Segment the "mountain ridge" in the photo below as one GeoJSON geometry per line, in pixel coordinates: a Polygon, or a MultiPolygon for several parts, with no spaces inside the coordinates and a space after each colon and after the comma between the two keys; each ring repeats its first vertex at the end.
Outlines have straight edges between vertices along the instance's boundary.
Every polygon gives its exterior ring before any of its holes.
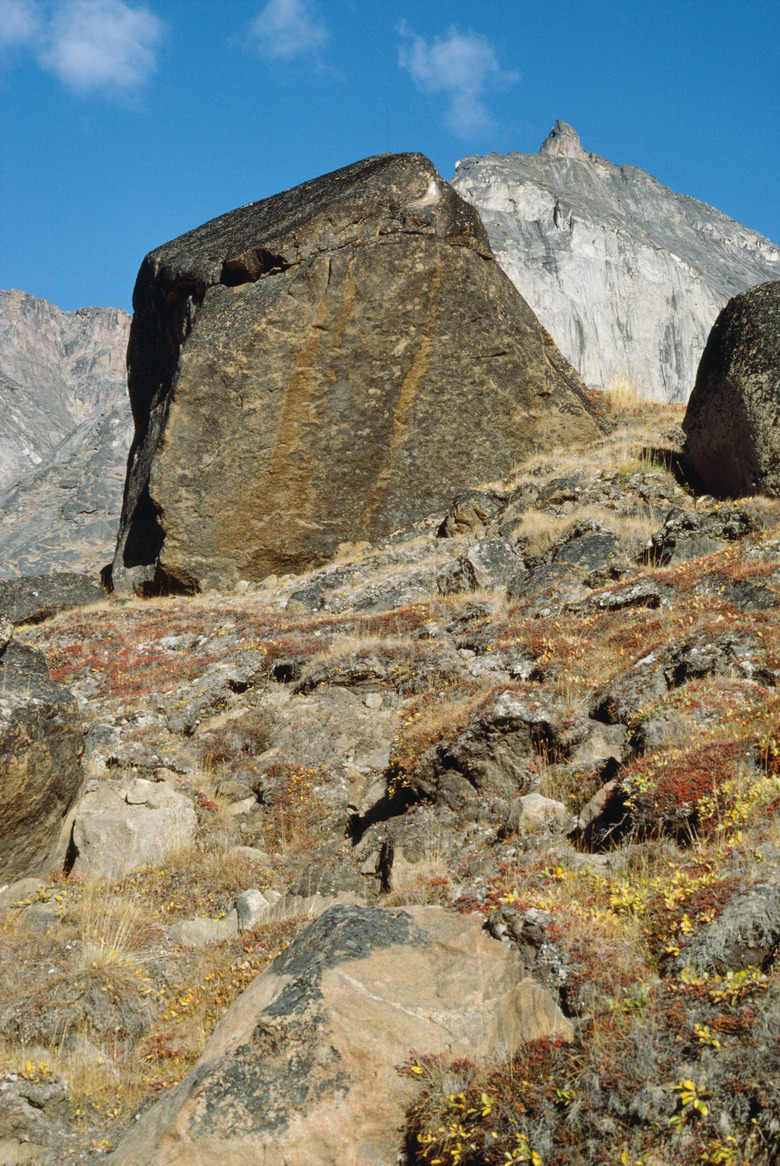
{"type": "Polygon", "coordinates": [[[72,569],[97,569],[112,551],[118,519],[126,458],[132,431],[125,358],[131,316],[119,308],[87,307],[68,313],[33,295],[13,289],[0,291],[0,575],[6,577],[72,569]]]}
{"type": "Polygon", "coordinates": [[[750,286],[776,278],[780,270],[780,247],[704,202],[672,190],[636,166],[613,164],[599,155],[585,151],[575,130],[559,120],[538,154],[517,153],[470,156],[457,163],[452,185],[481,215],[497,259],[567,357],[591,387],[606,390],[625,384],[649,399],[684,401],[692,389],[699,358],[718,312],[732,296],[750,286]]]}

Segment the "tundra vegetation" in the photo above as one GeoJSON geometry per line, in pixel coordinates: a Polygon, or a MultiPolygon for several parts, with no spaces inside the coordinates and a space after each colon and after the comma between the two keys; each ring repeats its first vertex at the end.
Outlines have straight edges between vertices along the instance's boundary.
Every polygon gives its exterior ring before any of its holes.
{"type": "Polygon", "coordinates": [[[530,1042],[517,1057],[493,1065],[428,1057],[413,1049],[398,1070],[419,1083],[405,1138],[408,1163],[645,1166],[768,1166],[780,1159],[780,896],[776,895],[780,836],[780,703],[775,684],[780,666],[780,503],[759,498],[721,505],[698,495],[680,456],[680,408],[624,399],[602,405],[610,431],[596,446],[509,464],[503,481],[474,484],[473,498],[510,503],[443,539],[441,513],[377,547],[352,548],[327,570],[234,592],[142,601],[116,598],[15,631],[17,640],[45,651],[52,676],[77,694],[87,733],[87,778],[99,784],[129,772],[165,778],[190,797],[198,813],[198,841],[159,865],[100,880],[61,870],[0,909],[0,1071],[31,1083],[65,1080],[69,1106],[57,1161],[85,1161],[111,1147],[139,1113],[192,1068],[217,1021],[252,979],[309,923],[312,893],[351,888],[378,904],[431,903],[478,914],[504,943],[531,916],[543,927],[533,972],[555,987],[576,1038],[530,1042]],[[171,924],[197,916],[223,920],[247,887],[280,892],[285,906],[249,931],[195,948],[170,940],[171,924]],[[491,536],[508,540],[535,585],[449,587],[445,567],[491,536]],[[575,579],[551,571],[573,538],[606,532],[614,536],[614,551],[575,579]],[[510,764],[481,746],[507,700],[532,711],[510,764]],[[571,823],[529,827],[511,813],[514,800],[532,790],[563,805],[571,823]],[[585,748],[595,730],[624,735],[621,748],[585,748]],[[469,780],[468,798],[447,782],[455,771],[469,780]]]}

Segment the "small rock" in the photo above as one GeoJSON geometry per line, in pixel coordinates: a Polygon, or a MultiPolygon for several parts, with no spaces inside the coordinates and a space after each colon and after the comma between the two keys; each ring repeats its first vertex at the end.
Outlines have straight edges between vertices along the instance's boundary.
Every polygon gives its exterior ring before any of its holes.
{"type": "Polygon", "coordinates": [[[224,919],[214,919],[202,917],[178,922],[168,929],[167,934],[170,940],[189,947],[201,947],[208,943],[220,943],[236,937],[239,933],[238,918],[234,910],[224,919]]]}
{"type": "Polygon", "coordinates": [[[241,893],[236,900],[236,909],[239,933],[252,930],[267,917],[270,910],[282,897],[278,892],[269,891],[264,893],[256,889],[250,889],[241,893]]]}
{"type": "Polygon", "coordinates": [[[230,817],[237,817],[249,813],[258,808],[258,803],[255,797],[248,797],[232,803],[228,808],[227,812],[230,817]]]}
{"type": "Polygon", "coordinates": [[[568,832],[574,825],[573,816],[561,802],[543,796],[537,792],[533,792],[516,799],[512,804],[504,828],[507,832],[527,833],[542,829],[568,832]]]}
{"type": "Polygon", "coordinates": [[[255,847],[244,845],[237,845],[232,848],[230,852],[234,857],[240,860],[258,862],[264,862],[268,859],[266,853],[262,850],[255,847]]]}
{"type": "Polygon", "coordinates": [[[617,838],[626,815],[626,809],[617,781],[613,780],[608,782],[593,796],[580,813],[577,824],[577,844],[583,849],[596,849],[608,845],[613,838],[617,838]]]}
{"type": "Polygon", "coordinates": [[[47,885],[44,881],[34,878],[23,878],[0,888],[0,910],[18,909],[29,906],[40,893],[44,891],[47,885]]]}
{"type": "Polygon", "coordinates": [[[11,641],[13,634],[13,625],[10,619],[5,614],[0,614],[0,656],[11,641]]]}

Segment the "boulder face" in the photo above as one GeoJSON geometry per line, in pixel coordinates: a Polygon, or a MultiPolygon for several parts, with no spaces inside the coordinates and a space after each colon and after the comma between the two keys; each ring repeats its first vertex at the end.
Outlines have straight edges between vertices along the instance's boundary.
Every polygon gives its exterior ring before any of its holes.
{"type": "Polygon", "coordinates": [[[759,285],[733,298],[721,312],[710,334],[683,424],[690,456],[708,491],[718,497],[735,497],[758,494],[780,497],[780,280],[759,285]]]}
{"type": "Polygon", "coordinates": [[[0,839],[0,885],[28,876],[44,873],[53,862],[63,862],[67,845],[66,819],[82,784],[83,735],[75,699],[67,689],[50,681],[43,654],[12,641],[10,621],[0,616],[0,839]]]}
{"type": "Polygon", "coordinates": [[[701,354],[716,316],[730,298],[751,286],[780,277],[780,248],[706,204],[668,189],[640,168],[614,164],[584,149],[575,130],[559,120],[537,154],[517,153],[469,157],[459,162],[451,184],[481,214],[496,258],[589,387],[607,390],[624,386],[652,400],[686,401],[691,391],[701,354]]]}
{"type": "Polygon", "coordinates": [[[115,879],[143,866],[160,864],[170,855],[194,844],[197,826],[196,814],[188,798],[165,782],[136,778],[127,783],[104,783],[86,793],[80,801],[74,819],[72,840],[73,870],[77,875],[115,879]]]}
{"type": "Polygon", "coordinates": [[[190,591],[304,569],[328,560],[344,540],[378,539],[443,505],[463,486],[507,473],[518,452],[592,440],[599,432],[578,378],[494,260],[482,223],[421,154],[373,157],[220,217],[149,254],[141,266],[134,294],[134,316],[128,353],[129,387],[136,429],[112,574],[117,590],[190,591]]]}
{"type": "Polygon", "coordinates": [[[142,1116],[108,1161],[118,1166],[216,1166],[220,1163],[317,1166],[394,1166],[402,1160],[406,1111],[418,1089],[413,1076],[399,1074],[398,1068],[411,1058],[437,1054],[478,1059],[510,1057],[525,1041],[551,1036],[571,1040],[572,1030],[550,992],[529,977],[516,947],[494,941],[482,931],[482,919],[432,907],[397,910],[351,906],[332,906],[257,978],[222,1018],[194,1071],[142,1116]]]}

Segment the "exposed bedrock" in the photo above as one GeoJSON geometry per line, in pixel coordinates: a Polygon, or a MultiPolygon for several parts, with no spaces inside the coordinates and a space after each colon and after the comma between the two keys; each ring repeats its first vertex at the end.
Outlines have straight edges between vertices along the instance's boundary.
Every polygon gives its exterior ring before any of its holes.
{"type": "Polygon", "coordinates": [[[509,1057],[526,1042],[544,1038],[572,1039],[572,1027],[561,1013],[551,992],[534,979],[517,946],[487,938],[480,919],[435,907],[410,907],[395,912],[372,907],[333,906],[295,940],[226,1012],[194,1070],[141,1117],[108,1160],[116,1166],[251,1166],[388,1166],[408,1159],[403,1150],[406,1111],[418,1091],[411,1074],[398,1072],[405,1060],[439,1055],[492,1059],[509,1057]]]}
{"type": "Polygon", "coordinates": [[[430,162],[420,154],[376,156],[218,218],[147,255],[137,278],[129,353],[129,387],[136,429],[112,574],[115,588],[143,592],[196,590],[322,564],[348,539],[378,539],[443,505],[462,487],[505,474],[521,452],[592,440],[599,432],[576,372],[568,364],[494,259],[479,215],[444,182],[430,162]]]}

